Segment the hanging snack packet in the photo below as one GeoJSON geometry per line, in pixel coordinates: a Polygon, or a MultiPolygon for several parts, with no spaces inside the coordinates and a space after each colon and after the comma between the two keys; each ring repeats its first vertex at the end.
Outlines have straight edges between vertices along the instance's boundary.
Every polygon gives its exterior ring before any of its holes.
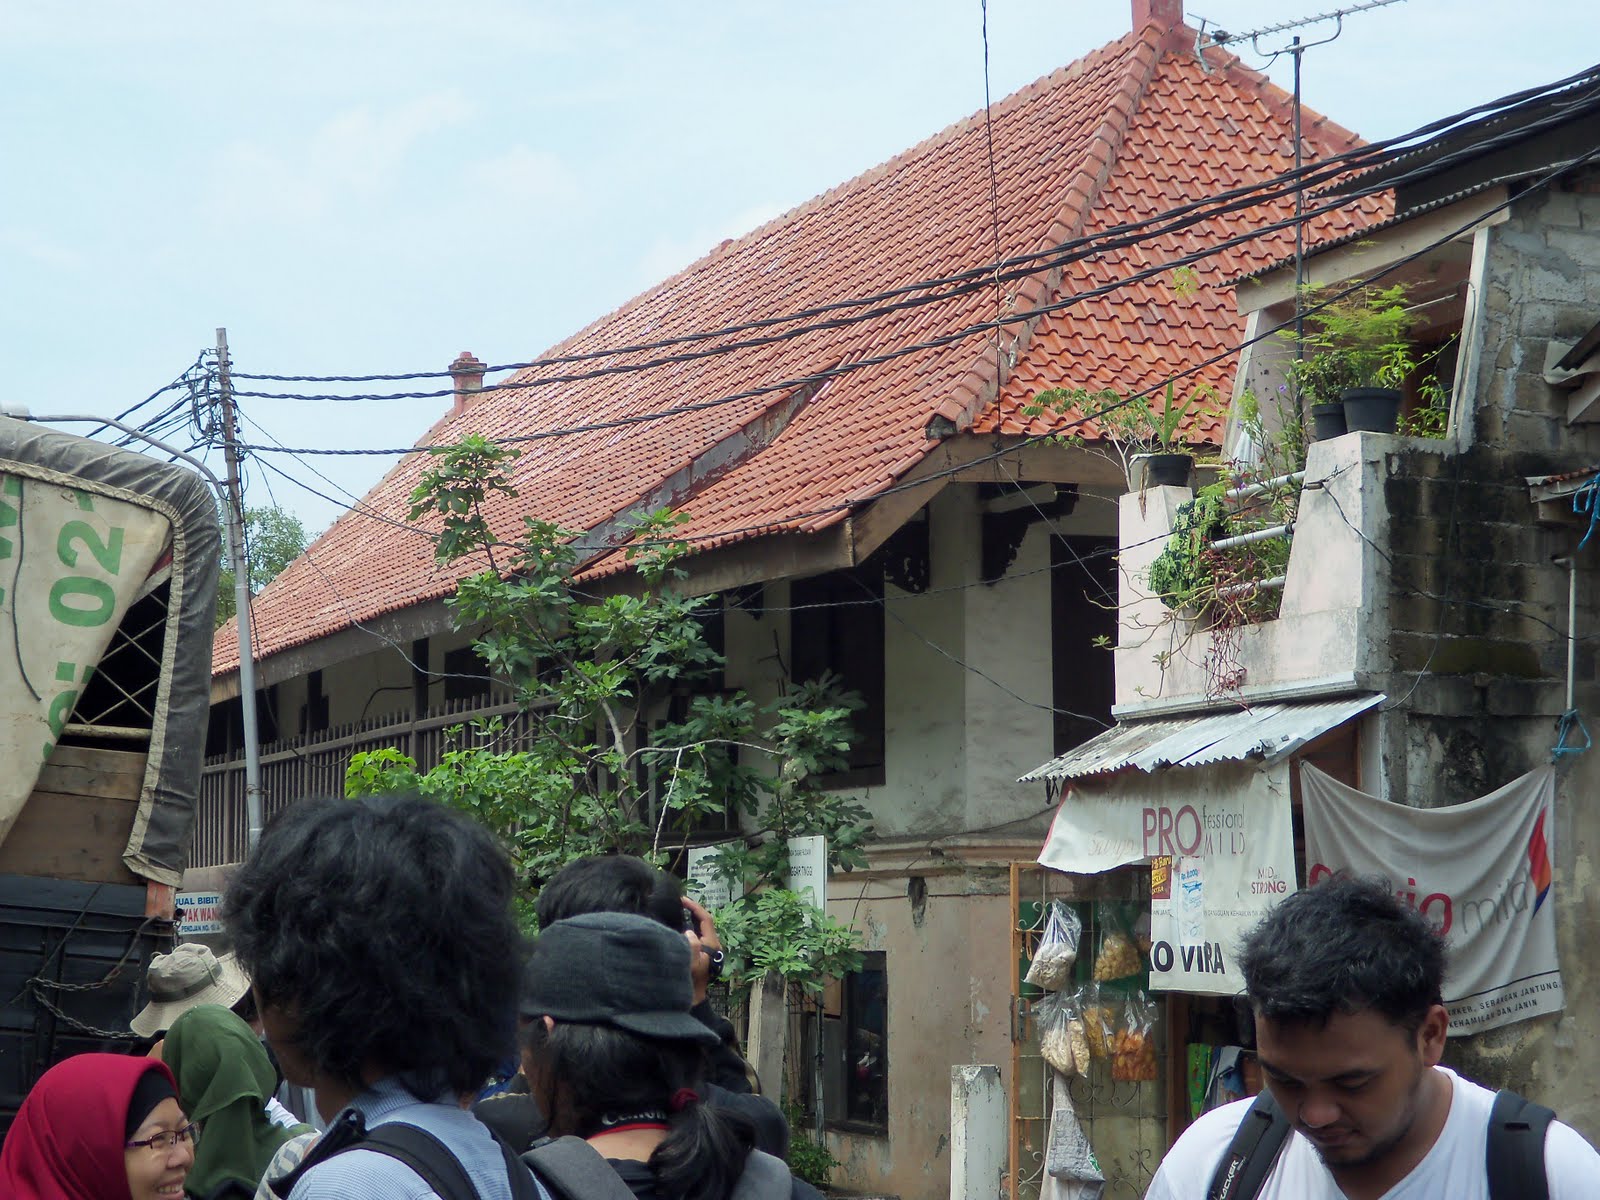
{"type": "Polygon", "coordinates": [[[1081,1069],[1070,1034],[1067,998],[1059,995],[1052,995],[1034,1005],[1040,1041],[1040,1055],[1053,1069],[1064,1075],[1078,1074],[1081,1069]]]}
{"type": "Polygon", "coordinates": [[[1142,961],[1132,933],[1125,919],[1118,919],[1118,914],[1114,914],[1111,905],[1102,906],[1103,932],[1092,975],[1096,981],[1110,981],[1138,974],[1142,969],[1142,961]]]}
{"type": "Polygon", "coordinates": [[[1106,1058],[1112,1055],[1116,1017],[1115,1010],[1103,1003],[1099,985],[1092,983],[1079,990],[1078,997],[1079,1007],[1084,1025],[1087,1044],[1093,1058],[1106,1058]]]}
{"type": "Polygon", "coordinates": [[[1060,988],[1070,980],[1076,960],[1081,931],[1081,922],[1075,911],[1062,900],[1053,900],[1050,905],[1047,923],[1032,963],[1025,977],[1025,982],[1041,988],[1052,990],[1060,988]]]}
{"type": "Polygon", "coordinates": [[[1123,1008],[1121,1026],[1114,1036],[1112,1079],[1116,1081],[1137,1082],[1152,1082],[1158,1078],[1159,1072],[1154,1039],[1155,1006],[1147,1000],[1142,992],[1134,992],[1128,996],[1123,1008]]]}

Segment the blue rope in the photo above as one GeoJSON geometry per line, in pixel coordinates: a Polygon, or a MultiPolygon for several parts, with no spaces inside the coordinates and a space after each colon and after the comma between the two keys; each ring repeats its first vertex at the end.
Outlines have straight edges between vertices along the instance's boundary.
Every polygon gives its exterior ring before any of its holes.
{"type": "Polygon", "coordinates": [[[1592,740],[1580,712],[1574,708],[1564,712],[1559,719],[1557,743],[1552,749],[1551,764],[1559,764],[1567,757],[1582,754],[1592,746],[1592,740]],[[1582,744],[1568,745],[1567,740],[1575,727],[1582,736],[1582,744]]]}
{"type": "Polygon", "coordinates": [[[1588,528],[1578,546],[1579,551],[1585,546],[1593,535],[1600,520],[1600,503],[1596,503],[1600,496],[1600,473],[1596,473],[1573,493],[1573,512],[1580,515],[1587,514],[1589,518],[1588,528]]]}

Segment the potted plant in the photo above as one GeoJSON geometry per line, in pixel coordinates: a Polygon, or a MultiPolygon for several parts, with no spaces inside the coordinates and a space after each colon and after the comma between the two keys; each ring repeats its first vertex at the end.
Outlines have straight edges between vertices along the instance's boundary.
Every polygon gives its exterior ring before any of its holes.
{"type": "Polygon", "coordinates": [[[1319,438],[1337,435],[1337,420],[1331,406],[1341,406],[1348,431],[1394,432],[1403,397],[1402,387],[1419,364],[1406,335],[1415,321],[1407,306],[1407,285],[1397,284],[1384,288],[1362,287],[1323,304],[1313,292],[1307,299],[1319,308],[1308,316],[1303,342],[1306,355],[1291,365],[1290,372],[1303,403],[1307,403],[1319,438]]]}
{"type": "Polygon", "coordinates": [[[1111,388],[1092,393],[1085,389],[1051,389],[1037,394],[1032,404],[1022,409],[1025,416],[1078,414],[1081,419],[1094,420],[1121,459],[1130,490],[1140,490],[1147,486],[1189,486],[1195,460],[1182,436],[1186,422],[1217,412],[1216,391],[1207,385],[1197,386],[1186,399],[1178,400],[1174,381],[1166,382],[1159,407],[1150,392],[1124,396],[1111,388]]]}

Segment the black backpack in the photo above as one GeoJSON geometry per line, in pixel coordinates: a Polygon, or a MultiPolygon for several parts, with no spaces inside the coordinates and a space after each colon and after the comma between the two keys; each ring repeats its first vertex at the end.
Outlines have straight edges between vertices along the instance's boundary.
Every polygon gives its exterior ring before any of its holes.
{"type": "MultiPolygon", "coordinates": [[[[1549,1200],[1544,1154],[1545,1133],[1556,1115],[1548,1108],[1531,1102],[1513,1092],[1503,1090],[1497,1093],[1491,1113],[1486,1148],[1486,1166],[1490,1200],[1549,1200]]],[[[1246,1114],[1212,1178],[1206,1200],[1254,1200],[1260,1194],[1292,1129],[1290,1123],[1268,1091],[1262,1090],[1246,1114]]]]}
{"type": "MultiPolygon", "coordinates": [[[[322,1136],[300,1164],[283,1177],[270,1181],[270,1190],[280,1198],[287,1198],[300,1176],[313,1167],[337,1155],[355,1149],[370,1150],[397,1159],[416,1173],[441,1200],[478,1200],[478,1193],[457,1158],[443,1142],[423,1129],[400,1122],[386,1122],[367,1130],[359,1113],[348,1109],[322,1136]]],[[[512,1200],[544,1200],[528,1166],[519,1159],[515,1151],[495,1135],[506,1161],[512,1200]]]]}
{"type": "MultiPolygon", "coordinates": [[[[601,1154],[583,1139],[567,1136],[537,1144],[523,1155],[522,1161],[530,1166],[540,1181],[548,1186],[558,1200],[634,1200],[634,1193],[601,1154]]],[[[783,1160],[758,1150],[752,1150],[730,1200],[791,1200],[794,1179],[783,1160]]]]}

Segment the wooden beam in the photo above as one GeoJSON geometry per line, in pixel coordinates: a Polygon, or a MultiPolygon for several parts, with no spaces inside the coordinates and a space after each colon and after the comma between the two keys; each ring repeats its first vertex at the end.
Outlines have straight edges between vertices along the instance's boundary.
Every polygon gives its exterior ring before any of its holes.
{"type": "MultiPolygon", "coordinates": [[[[1315,288],[1346,282],[1373,273],[1453,234],[1452,241],[1432,252],[1437,257],[1447,257],[1454,242],[1469,242],[1474,231],[1502,223],[1509,218],[1509,210],[1490,211],[1506,201],[1506,188],[1498,186],[1447,206],[1400,222],[1355,241],[1310,254],[1306,260],[1306,282],[1315,288]],[[1471,222],[1471,228],[1456,233],[1471,222]]],[[[1285,266],[1258,278],[1242,281],[1236,287],[1237,309],[1242,313],[1293,300],[1296,287],[1293,266],[1285,266]]]]}
{"type": "Polygon", "coordinates": [[[1600,373],[1586,375],[1583,381],[1570,392],[1568,403],[1568,424],[1600,422],[1600,373]]]}
{"type": "MultiPolygon", "coordinates": [[[[453,629],[452,617],[441,598],[380,616],[316,640],[257,660],[257,685],[262,688],[363,656],[379,649],[397,646],[405,648],[416,639],[447,632],[453,629]]],[[[238,674],[236,670],[213,676],[211,690],[212,705],[239,696],[238,674]]]]}

